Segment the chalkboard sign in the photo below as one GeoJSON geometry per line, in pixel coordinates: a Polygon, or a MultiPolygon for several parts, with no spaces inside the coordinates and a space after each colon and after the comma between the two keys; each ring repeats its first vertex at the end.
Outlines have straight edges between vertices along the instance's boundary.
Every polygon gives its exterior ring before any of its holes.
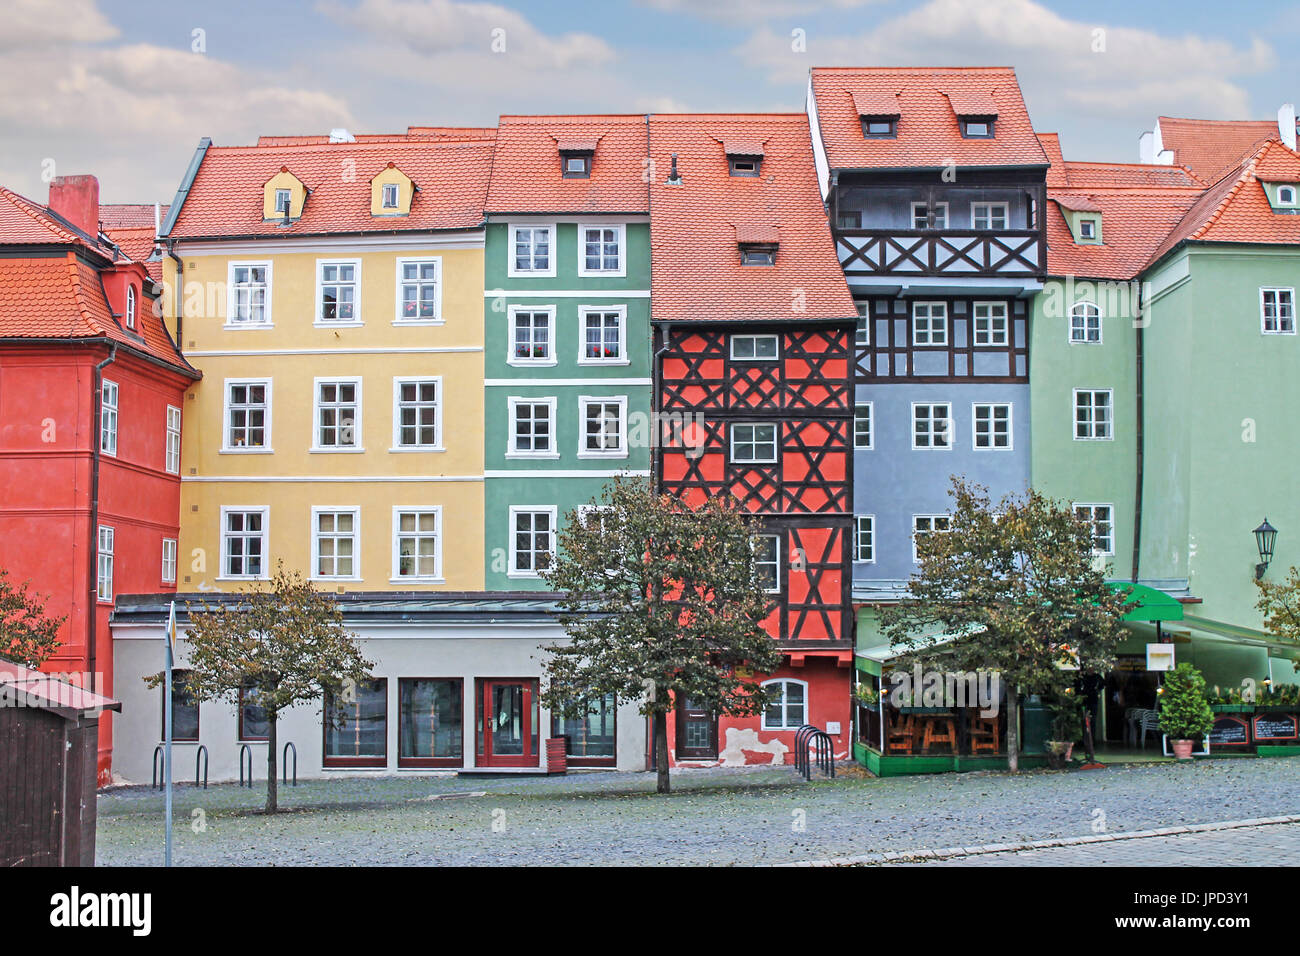
{"type": "Polygon", "coordinates": [[[1244,718],[1232,715],[1222,714],[1217,716],[1209,735],[1211,747],[1222,746],[1233,747],[1238,746],[1247,747],[1250,742],[1247,723],[1244,718]]]}
{"type": "Polygon", "coordinates": [[[1300,732],[1296,714],[1265,714],[1254,717],[1253,722],[1253,737],[1258,741],[1294,740],[1300,738],[1300,732]]]}

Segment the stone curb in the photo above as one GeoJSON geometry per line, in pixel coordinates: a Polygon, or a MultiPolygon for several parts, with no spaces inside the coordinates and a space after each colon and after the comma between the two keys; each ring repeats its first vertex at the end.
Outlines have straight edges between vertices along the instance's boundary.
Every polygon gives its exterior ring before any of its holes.
{"type": "Polygon", "coordinates": [[[1300,814],[1192,825],[1174,826],[1145,830],[1039,840],[1012,844],[1003,843],[969,847],[954,847],[932,850],[896,851],[781,864],[785,866],[803,867],[855,866],[926,861],[1050,848],[1075,846],[1126,840],[1219,831],[1242,828],[1300,823],[1300,814]]]}

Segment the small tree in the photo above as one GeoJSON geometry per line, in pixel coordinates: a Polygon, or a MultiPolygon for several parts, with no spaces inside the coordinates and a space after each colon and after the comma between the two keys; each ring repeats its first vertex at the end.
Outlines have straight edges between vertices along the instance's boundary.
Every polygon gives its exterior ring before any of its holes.
{"type": "Polygon", "coordinates": [[[59,646],[58,633],[67,617],[53,618],[45,615],[45,600],[28,590],[28,583],[16,583],[4,569],[0,569],[0,657],[32,667],[37,668],[52,656],[59,646]]]}
{"type": "MultiPolygon", "coordinates": [[[[1263,614],[1265,630],[1284,640],[1300,646],[1300,569],[1292,565],[1284,581],[1274,582],[1261,579],[1256,580],[1259,596],[1256,607],[1263,614]]],[[[1292,664],[1296,670],[1300,670],[1300,660],[1292,664]]]]}
{"type": "MultiPolygon", "coordinates": [[[[187,686],[197,700],[224,699],[239,707],[241,689],[256,688],[256,702],[264,711],[268,722],[267,785],[266,813],[275,813],[278,808],[277,773],[277,724],[281,712],[295,705],[343,693],[345,688],[366,679],[375,665],[363,657],[354,636],[342,626],[342,614],[335,599],[314,589],[298,571],[286,571],[280,563],[269,582],[253,585],[239,602],[212,604],[204,602],[197,611],[190,607],[188,639],[191,648],[187,686]]],[[[145,679],[152,686],[160,685],[164,677],[160,674],[145,679]]]]}
{"type": "Polygon", "coordinates": [[[904,661],[940,662],[954,671],[997,671],[1006,690],[1008,766],[1017,772],[1020,747],[1017,719],[1021,690],[1062,693],[1072,685],[1077,672],[1091,675],[1111,669],[1123,630],[1126,593],[1106,587],[1104,570],[1096,565],[1093,525],[1067,507],[1032,490],[1021,496],[1005,496],[994,508],[984,487],[954,477],[950,493],[955,502],[947,531],[917,537],[918,570],[909,581],[905,600],[882,610],[882,626],[904,661]],[[923,636],[937,631],[964,635],[940,649],[926,651],[923,636]]]}
{"type": "Polygon", "coordinates": [[[666,717],[676,697],[687,697],[716,715],[747,716],[760,713],[768,699],[755,674],[778,668],[782,654],[760,623],[770,610],[771,596],[765,593],[754,550],[757,520],[739,511],[729,499],[717,498],[692,511],[676,498],[655,492],[647,479],[615,479],[589,511],[571,512],[560,535],[556,560],[541,573],[554,590],[562,593],[560,619],[571,642],[547,648],[545,704],[570,717],[580,716],[594,699],[613,694],[617,702],[636,701],[653,720],[658,793],[669,793],[666,717]]]}
{"type": "Polygon", "coordinates": [[[1214,722],[1213,711],[1206,697],[1206,687],[1204,679],[1199,670],[1187,663],[1177,665],[1165,678],[1159,702],[1159,718],[1161,730],[1172,740],[1196,740],[1208,733],[1214,722]]]}

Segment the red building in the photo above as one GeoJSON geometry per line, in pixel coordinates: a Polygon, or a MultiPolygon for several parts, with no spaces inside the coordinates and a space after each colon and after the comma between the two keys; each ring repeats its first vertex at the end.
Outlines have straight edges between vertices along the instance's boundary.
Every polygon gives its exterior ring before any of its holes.
{"type": "MultiPolygon", "coordinates": [[[[47,598],[49,614],[65,617],[61,648],[43,670],[94,676],[96,693],[113,694],[109,612],[118,593],[153,593],[175,589],[180,489],[180,432],[186,389],[200,375],[181,357],[155,306],[158,289],[143,262],[151,245],[137,235],[151,228],[153,207],[99,207],[97,180],[91,175],[55,179],[45,207],[0,186],[0,566],[47,598]],[[127,229],[119,247],[112,237],[117,227],[127,229]]],[[[97,776],[106,783],[111,766],[111,719],[100,723],[97,776]]]]}
{"type": "Polygon", "coordinates": [[[832,733],[837,757],[848,752],[850,731],[852,464],[852,347],[857,312],[837,259],[817,183],[807,117],[801,114],[766,115],[659,115],[651,117],[652,319],[655,329],[657,411],[667,417],[655,474],[662,487],[691,503],[730,494],[763,520],[762,558],[774,600],[766,627],[785,653],[783,666],[763,679],[776,683],[773,703],[761,717],[719,719],[681,700],[668,728],[673,762],[763,763],[789,761],[797,727],[810,722],[832,733]],[[671,424],[673,414],[692,416],[684,430],[671,424]]]}

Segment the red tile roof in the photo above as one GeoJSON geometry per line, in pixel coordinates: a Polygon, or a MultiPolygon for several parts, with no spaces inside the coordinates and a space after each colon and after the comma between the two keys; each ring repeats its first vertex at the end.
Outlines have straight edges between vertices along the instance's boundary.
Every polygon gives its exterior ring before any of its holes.
{"type": "MultiPolygon", "coordinates": [[[[155,224],[155,206],[151,204],[100,204],[99,216],[101,228],[107,230],[125,228],[129,229],[146,228],[152,229],[155,224]]],[[[159,209],[159,222],[165,221],[169,208],[168,204],[162,203],[159,209]]]]}
{"type": "Polygon", "coordinates": [[[1158,117],[1161,144],[1164,149],[1173,151],[1175,163],[1187,166],[1197,175],[1208,183],[1216,182],[1244,160],[1247,155],[1254,152],[1264,140],[1278,136],[1278,124],[1273,121],[1217,121],[1167,117],[1158,117]]]}
{"type": "Polygon", "coordinates": [[[0,245],[54,244],[85,243],[85,239],[48,213],[45,207],[0,185],[0,245]]]}
{"type": "Polygon", "coordinates": [[[486,209],[493,213],[561,213],[648,212],[649,203],[645,169],[647,135],[645,115],[608,115],[500,116],[491,180],[486,209]],[[594,149],[589,178],[563,178],[561,168],[560,149],[594,149]]]}
{"type": "Polygon", "coordinates": [[[493,144],[487,139],[426,139],[405,137],[343,143],[295,142],[285,145],[208,148],[171,232],[171,236],[188,239],[250,236],[288,238],[297,236],[471,228],[481,225],[493,144]],[[392,162],[418,186],[409,217],[372,217],[370,179],[392,162]],[[263,186],[284,167],[294,174],[310,191],[301,217],[286,228],[277,220],[263,221],[263,186]]]}
{"type": "Polygon", "coordinates": [[[650,150],[655,178],[650,190],[652,254],[652,315],[655,320],[718,321],[847,319],[857,313],[839,264],[817,184],[805,114],[655,114],[650,119],[650,150]],[[760,177],[731,177],[723,143],[735,140],[762,141],[765,154],[760,177]],[[773,266],[740,266],[739,242],[754,236],[780,241],[773,266]],[[666,184],[674,153],[677,157],[681,184],[666,184]]]}
{"type": "Polygon", "coordinates": [[[1000,166],[1046,166],[1049,160],[1032,128],[1014,70],[1006,67],[932,68],[813,68],[811,78],[821,135],[831,167],[843,169],[893,167],[938,168],[955,162],[959,167],[1000,166]],[[863,138],[857,99],[869,96],[871,104],[893,94],[900,104],[896,138],[863,138]],[[954,109],[993,110],[998,116],[993,139],[963,139],[954,109]]]}

